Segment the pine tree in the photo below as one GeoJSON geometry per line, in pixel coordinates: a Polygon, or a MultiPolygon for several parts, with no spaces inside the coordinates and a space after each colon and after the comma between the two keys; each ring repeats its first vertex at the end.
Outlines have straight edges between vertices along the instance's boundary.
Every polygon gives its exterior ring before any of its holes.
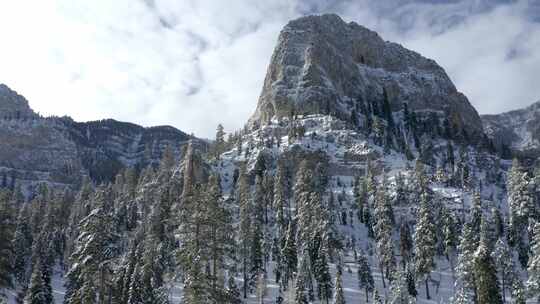
{"type": "Polygon", "coordinates": [[[383,303],[377,289],[376,288],[373,294],[373,304],[383,304],[383,303]]]}
{"type": "Polygon", "coordinates": [[[374,227],[376,242],[377,252],[379,256],[379,262],[381,270],[383,274],[383,286],[385,286],[384,277],[388,278],[395,265],[394,246],[393,244],[392,233],[393,222],[391,209],[384,184],[377,190],[377,193],[375,199],[375,214],[374,214],[376,221],[374,227]]]}
{"type": "Polygon", "coordinates": [[[357,212],[358,218],[361,223],[364,223],[364,210],[367,204],[367,200],[366,185],[365,180],[359,177],[359,176],[355,179],[354,190],[354,197],[356,204],[357,208],[357,212]]]}
{"type": "Polygon", "coordinates": [[[344,304],[346,303],[344,295],[343,287],[342,276],[341,272],[338,271],[336,278],[335,289],[334,304],[344,304]]]}
{"type": "Polygon", "coordinates": [[[540,222],[535,222],[533,228],[533,235],[531,243],[531,258],[529,261],[527,269],[528,273],[527,288],[531,296],[540,298],[540,222]]]}
{"type": "Polygon", "coordinates": [[[29,287],[25,298],[24,299],[24,304],[49,304],[53,303],[50,289],[50,285],[47,285],[45,277],[46,275],[43,271],[44,269],[39,258],[34,265],[29,287]]]}
{"type": "Polygon", "coordinates": [[[318,298],[328,304],[332,296],[332,290],[333,288],[331,280],[331,276],[327,259],[328,252],[327,248],[324,242],[322,242],[320,248],[319,253],[315,262],[314,268],[315,276],[317,283],[318,298]]]}
{"type": "Polygon", "coordinates": [[[72,263],[72,267],[67,274],[65,304],[79,303],[81,301],[98,301],[94,296],[100,295],[100,301],[103,301],[108,287],[103,277],[112,275],[112,263],[118,254],[118,249],[117,244],[118,236],[114,230],[110,188],[97,190],[93,198],[96,208],[80,222],[81,232],[76,241],[76,248],[70,259],[72,263]]]}
{"type": "Polygon", "coordinates": [[[301,259],[300,259],[298,268],[298,272],[296,278],[295,287],[294,304],[308,304],[308,297],[306,288],[308,283],[307,281],[309,277],[308,271],[309,271],[308,267],[308,262],[305,253],[301,259]]]}
{"type": "Polygon", "coordinates": [[[506,301],[506,289],[510,288],[513,280],[517,274],[515,272],[515,267],[512,255],[510,249],[502,238],[499,238],[496,243],[492,254],[501,282],[501,287],[503,302],[504,304],[506,301]]]}
{"type": "Polygon", "coordinates": [[[12,262],[15,254],[12,241],[15,230],[15,213],[9,198],[9,192],[2,190],[0,192],[0,288],[9,288],[13,286],[13,277],[14,271],[12,262]]]}
{"type": "MultiPolygon", "coordinates": [[[[518,160],[514,160],[513,165],[508,174],[508,183],[507,187],[508,191],[508,200],[510,219],[508,237],[509,243],[512,247],[517,246],[522,246],[525,242],[524,238],[526,228],[531,211],[533,202],[529,187],[530,182],[526,173],[525,173],[518,160]]],[[[523,265],[526,260],[526,252],[520,251],[520,261],[523,265]]]]}
{"type": "MultiPolygon", "coordinates": [[[[474,276],[476,285],[477,303],[480,304],[494,304],[503,303],[500,291],[495,264],[490,254],[489,241],[486,237],[487,233],[483,232],[478,248],[475,253],[474,262],[474,276]]],[[[485,230],[488,225],[483,225],[483,230],[485,230]]]]}
{"type": "Polygon", "coordinates": [[[115,272],[113,279],[113,290],[112,299],[114,303],[127,303],[130,295],[130,288],[132,284],[132,279],[137,277],[137,275],[134,276],[135,269],[142,257],[143,252],[143,248],[141,244],[144,232],[142,226],[136,233],[136,235],[131,239],[127,250],[124,254],[120,263],[115,272]]]}
{"type": "Polygon", "coordinates": [[[462,287],[463,288],[460,288],[452,298],[451,301],[452,304],[467,304],[474,303],[471,297],[466,289],[462,287]]]}
{"type": "Polygon", "coordinates": [[[525,304],[527,299],[526,289],[521,279],[522,278],[516,277],[513,281],[512,286],[512,290],[511,294],[514,300],[514,304],[525,304]]]}
{"type": "Polygon", "coordinates": [[[230,304],[238,304],[242,303],[241,299],[241,295],[234,278],[231,274],[228,279],[227,288],[227,292],[228,300],[230,304]]]}
{"type": "Polygon", "coordinates": [[[427,299],[430,299],[428,279],[435,265],[434,261],[436,240],[434,219],[432,213],[432,206],[426,193],[423,193],[421,199],[421,203],[414,235],[415,247],[415,272],[418,277],[424,279],[425,283],[427,299]]]}
{"type": "Polygon", "coordinates": [[[400,227],[400,246],[399,246],[402,259],[402,265],[404,269],[406,267],[405,266],[411,259],[413,255],[413,241],[409,226],[406,222],[403,222],[400,227]]]}
{"type": "Polygon", "coordinates": [[[225,134],[223,125],[219,123],[216,129],[215,144],[214,142],[215,148],[215,155],[216,159],[219,159],[220,155],[225,149],[225,134]]]}
{"type": "Polygon", "coordinates": [[[476,293],[476,286],[474,274],[474,254],[478,246],[475,239],[476,235],[470,225],[466,223],[463,228],[458,249],[459,254],[458,256],[456,269],[460,293],[464,293],[458,297],[460,298],[468,297],[471,292],[476,293]]]}
{"type": "Polygon", "coordinates": [[[248,287],[250,284],[250,280],[248,275],[250,270],[250,266],[249,262],[250,256],[250,250],[251,248],[250,243],[252,232],[251,224],[252,224],[251,218],[253,214],[252,202],[250,192],[250,187],[244,166],[243,165],[240,172],[237,195],[237,199],[240,211],[239,218],[239,233],[240,257],[242,266],[243,280],[243,297],[247,299],[248,291],[248,287]]]}
{"type": "Polygon", "coordinates": [[[281,251],[281,255],[283,258],[283,286],[286,288],[288,284],[289,280],[292,280],[297,269],[297,265],[298,261],[297,256],[297,251],[295,235],[295,231],[293,221],[290,221],[288,227],[286,234],[286,238],[284,244],[284,246],[281,251]]]}
{"type": "Polygon", "coordinates": [[[407,287],[409,295],[415,298],[417,297],[418,293],[416,288],[416,284],[415,275],[412,268],[414,267],[409,267],[409,265],[407,265],[407,266],[404,271],[406,271],[405,272],[407,287]]]}
{"type": "Polygon", "coordinates": [[[453,257],[456,251],[458,241],[458,237],[456,229],[456,224],[453,216],[447,208],[443,208],[442,215],[442,234],[443,234],[442,238],[444,250],[444,253],[447,259],[450,263],[453,272],[453,257]]]}
{"type": "Polygon", "coordinates": [[[406,273],[402,270],[398,270],[396,274],[395,273],[395,278],[392,282],[390,288],[390,295],[389,304],[409,304],[415,300],[409,295],[407,283],[406,273]]]}
{"type": "Polygon", "coordinates": [[[28,208],[29,204],[24,204],[19,210],[13,242],[13,249],[15,254],[13,263],[14,271],[14,275],[17,282],[22,285],[27,285],[30,278],[28,273],[30,268],[31,247],[33,240],[29,225],[28,226],[29,218],[28,220],[29,212],[28,208]]]}
{"type": "Polygon", "coordinates": [[[365,290],[366,298],[366,304],[369,299],[369,293],[374,291],[374,281],[368,261],[366,256],[364,252],[359,253],[357,262],[358,266],[358,270],[357,271],[359,288],[365,290]]]}

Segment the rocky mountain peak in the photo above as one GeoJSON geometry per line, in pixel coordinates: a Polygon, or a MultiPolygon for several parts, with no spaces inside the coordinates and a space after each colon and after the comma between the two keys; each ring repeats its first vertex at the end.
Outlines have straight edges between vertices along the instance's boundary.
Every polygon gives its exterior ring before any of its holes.
{"type": "Polygon", "coordinates": [[[277,45],[272,56],[256,111],[250,121],[263,123],[276,116],[281,117],[292,114],[330,114],[339,118],[349,118],[352,111],[360,109],[364,103],[381,103],[387,98],[393,111],[401,111],[405,102],[412,111],[442,113],[457,134],[467,133],[467,138],[477,139],[483,136],[482,126],[478,114],[464,95],[458,92],[444,70],[434,61],[394,43],[385,41],[375,32],[353,22],[346,23],[337,15],[330,14],[326,15],[303,17],[289,22],[280,33],[277,45]]]}
{"type": "Polygon", "coordinates": [[[35,117],[36,115],[29,105],[27,100],[16,92],[8,87],[7,85],[0,83],[0,116],[3,118],[26,118],[35,117]]]}

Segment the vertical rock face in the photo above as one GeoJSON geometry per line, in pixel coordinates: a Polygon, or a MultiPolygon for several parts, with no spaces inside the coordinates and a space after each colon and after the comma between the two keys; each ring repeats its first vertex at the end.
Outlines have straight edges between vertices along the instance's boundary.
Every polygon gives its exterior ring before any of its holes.
{"type": "Polygon", "coordinates": [[[0,84],[0,118],[31,118],[37,116],[32,110],[29,106],[28,101],[24,97],[20,95],[16,92],[12,90],[4,84],[0,84]]]}
{"type": "Polygon", "coordinates": [[[457,134],[467,133],[467,138],[474,140],[483,138],[483,128],[478,114],[464,95],[458,92],[444,70],[432,60],[424,57],[397,44],[384,41],[377,33],[355,23],[345,23],[338,15],[307,16],[289,22],[281,32],[269,66],[256,111],[250,121],[254,123],[263,123],[275,116],[280,117],[292,114],[329,114],[342,118],[348,118],[353,109],[358,109],[362,103],[382,103],[386,95],[393,111],[401,110],[405,102],[412,111],[433,111],[444,115],[457,134]]]}

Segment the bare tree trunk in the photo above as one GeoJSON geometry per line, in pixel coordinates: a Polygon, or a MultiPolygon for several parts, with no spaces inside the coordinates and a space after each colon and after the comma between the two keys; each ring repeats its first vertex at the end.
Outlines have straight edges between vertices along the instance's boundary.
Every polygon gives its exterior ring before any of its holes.
{"type": "Polygon", "coordinates": [[[384,269],[382,265],[383,264],[378,265],[380,266],[381,276],[383,285],[383,289],[384,287],[386,290],[385,276],[384,269]]]}
{"type": "Polygon", "coordinates": [[[429,301],[431,299],[429,291],[428,277],[426,277],[425,282],[426,293],[426,297],[429,301]]]}

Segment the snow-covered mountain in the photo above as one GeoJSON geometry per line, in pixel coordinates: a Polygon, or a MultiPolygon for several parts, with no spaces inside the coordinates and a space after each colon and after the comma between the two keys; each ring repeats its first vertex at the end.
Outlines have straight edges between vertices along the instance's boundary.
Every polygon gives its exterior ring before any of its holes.
{"type": "MultiPolygon", "coordinates": [[[[79,194],[52,200],[45,190],[27,204],[0,195],[1,200],[23,206],[9,218],[18,218],[12,242],[0,242],[15,245],[17,267],[14,271],[18,285],[8,291],[9,304],[18,296],[50,293],[41,281],[51,280],[56,300],[69,304],[82,302],[143,303],[384,303],[460,303],[524,303],[538,294],[527,294],[526,279],[540,287],[540,246],[540,223],[531,230],[531,223],[540,217],[540,176],[506,160],[497,155],[491,138],[495,126],[517,128],[524,121],[534,125],[536,107],[501,119],[487,117],[483,121],[464,95],[458,92],[442,68],[433,61],[381,38],[378,34],[355,23],[346,23],[335,15],[307,16],[290,22],[280,34],[254,114],[243,128],[226,139],[221,131],[210,145],[168,127],[145,128],[111,120],[79,124],[68,118],[42,118],[32,112],[22,98],[7,90],[4,107],[10,114],[0,121],[0,137],[15,144],[0,144],[0,159],[8,170],[29,174],[27,180],[59,181],[50,171],[69,181],[71,176],[89,175],[103,180],[119,166],[140,166],[157,161],[165,145],[190,143],[181,162],[166,158],[158,170],[144,169],[137,178],[132,171],[123,172],[112,184],[94,187],[86,183],[79,194]],[[35,257],[49,266],[35,267],[35,257]],[[192,148],[202,142],[203,149],[192,148]]],[[[0,240],[12,237],[0,232],[0,240]]],[[[7,218],[10,210],[0,208],[7,218]]]]}
{"type": "Polygon", "coordinates": [[[540,155],[540,100],[525,108],[494,115],[482,115],[482,120],[486,134],[491,138],[498,150],[507,155],[513,153],[523,157],[535,159],[540,155]]]}
{"type": "Polygon", "coordinates": [[[127,166],[136,167],[143,167],[149,164],[157,164],[165,148],[169,145],[179,158],[183,145],[192,137],[181,131],[169,126],[162,126],[146,128],[134,124],[116,121],[111,119],[87,122],[77,122],[68,117],[42,117],[33,111],[24,97],[2,84],[0,90],[0,173],[2,186],[12,187],[16,182],[29,191],[42,182],[47,182],[60,187],[79,184],[83,176],[88,176],[96,182],[111,181],[119,170],[127,166]]]}

